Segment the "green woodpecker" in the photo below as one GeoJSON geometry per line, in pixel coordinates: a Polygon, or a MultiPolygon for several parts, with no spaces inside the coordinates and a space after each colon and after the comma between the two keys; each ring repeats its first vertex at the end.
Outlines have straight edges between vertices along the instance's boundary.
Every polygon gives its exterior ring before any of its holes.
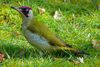
{"type": "Polygon", "coordinates": [[[21,15],[23,20],[22,27],[22,31],[25,37],[30,44],[39,49],[46,52],[49,52],[57,50],[61,50],[70,51],[76,53],[85,53],[82,51],[80,51],[71,47],[69,46],[71,45],[66,44],[58,38],[50,31],[48,27],[41,22],[37,21],[34,17],[34,15],[32,11],[32,8],[25,6],[20,6],[22,7],[17,8],[19,7],[10,7],[18,11],[21,15]]]}

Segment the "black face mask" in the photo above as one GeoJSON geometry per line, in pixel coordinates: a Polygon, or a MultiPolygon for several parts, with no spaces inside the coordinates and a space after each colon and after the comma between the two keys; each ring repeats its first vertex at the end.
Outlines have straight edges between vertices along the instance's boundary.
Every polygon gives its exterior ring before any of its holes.
{"type": "Polygon", "coordinates": [[[22,8],[22,13],[27,17],[28,17],[29,9],[25,8],[22,8]]]}

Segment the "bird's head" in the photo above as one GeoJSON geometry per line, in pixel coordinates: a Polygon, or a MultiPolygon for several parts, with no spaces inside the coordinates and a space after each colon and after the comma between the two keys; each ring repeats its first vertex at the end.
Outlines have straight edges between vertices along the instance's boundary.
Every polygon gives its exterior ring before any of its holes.
{"type": "Polygon", "coordinates": [[[32,19],[33,15],[32,8],[31,8],[27,6],[16,7],[12,6],[11,8],[12,8],[16,10],[21,14],[22,18],[26,19],[29,18],[27,19],[32,19]]]}

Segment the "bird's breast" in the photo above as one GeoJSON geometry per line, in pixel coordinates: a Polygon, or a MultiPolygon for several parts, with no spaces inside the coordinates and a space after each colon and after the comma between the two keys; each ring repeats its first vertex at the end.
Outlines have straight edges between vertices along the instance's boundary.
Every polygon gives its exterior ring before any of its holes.
{"type": "Polygon", "coordinates": [[[27,30],[23,32],[24,35],[30,44],[37,48],[42,49],[47,49],[48,50],[52,48],[53,47],[49,44],[48,40],[41,36],[28,30],[27,30]]]}

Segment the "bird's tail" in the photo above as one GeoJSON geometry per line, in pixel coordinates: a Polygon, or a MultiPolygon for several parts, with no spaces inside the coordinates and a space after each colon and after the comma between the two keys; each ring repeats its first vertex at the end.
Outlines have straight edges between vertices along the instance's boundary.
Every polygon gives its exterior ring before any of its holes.
{"type": "Polygon", "coordinates": [[[80,50],[68,47],[60,47],[60,49],[64,51],[65,53],[65,51],[69,51],[75,54],[76,55],[89,55],[89,54],[82,50],[80,50]]]}

